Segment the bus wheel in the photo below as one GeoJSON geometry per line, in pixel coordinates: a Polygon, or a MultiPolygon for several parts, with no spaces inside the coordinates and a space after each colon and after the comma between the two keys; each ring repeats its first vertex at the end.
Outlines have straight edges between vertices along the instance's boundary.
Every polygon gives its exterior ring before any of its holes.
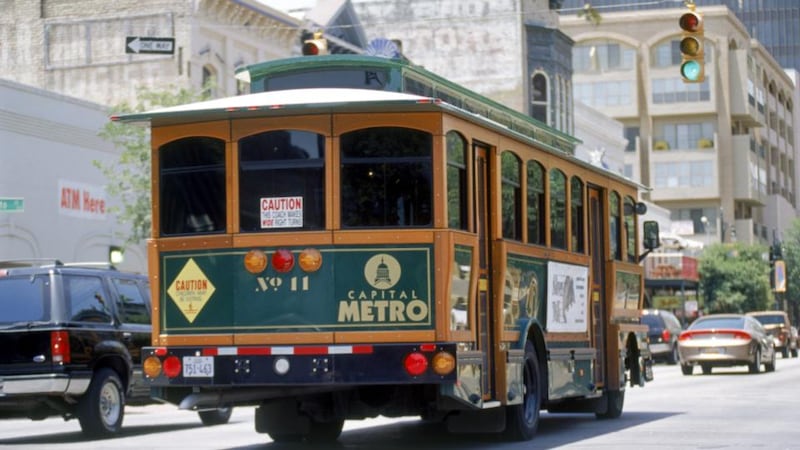
{"type": "Polygon", "coordinates": [[[319,422],[312,419],[309,432],[305,439],[310,443],[331,443],[337,440],[342,431],[344,423],[344,419],[336,418],[326,422],[319,422]]]}
{"type": "Polygon", "coordinates": [[[599,419],[615,419],[620,417],[622,413],[624,404],[624,397],[625,391],[617,390],[609,390],[604,393],[606,408],[605,412],[597,412],[595,416],[599,419]]]}
{"type": "Polygon", "coordinates": [[[541,382],[538,362],[536,353],[532,343],[527,341],[525,351],[523,374],[524,389],[523,400],[521,404],[507,406],[507,412],[505,435],[509,440],[522,441],[532,439],[538,427],[541,405],[541,382]]]}

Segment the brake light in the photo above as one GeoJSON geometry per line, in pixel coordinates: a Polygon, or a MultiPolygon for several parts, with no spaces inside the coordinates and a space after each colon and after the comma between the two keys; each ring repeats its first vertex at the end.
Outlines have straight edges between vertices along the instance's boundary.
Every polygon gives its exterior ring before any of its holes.
{"type": "Polygon", "coordinates": [[[282,248],[275,251],[272,256],[272,265],[275,270],[280,273],[286,273],[290,271],[294,266],[295,261],[292,253],[288,249],[282,248]]]}
{"type": "Polygon", "coordinates": [[[418,376],[424,373],[427,369],[428,365],[428,361],[426,357],[422,354],[418,352],[408,354],[404,360],[404,368],[409,375],[414,376],[418,376]]]}
{"type": "Polygon", "coordinates": [[[181,363],[179,358],[173,355],[166,358],[163,362],[163,370],[165,375],[169,378],[174,378],[178,376],[181,372],[181,363]]]}
{"type": "Polygon", "coordinates": [[[723,329],[708,329],[704,330],[691,330],[683,331],[679,336],[679,341],[685,341],[690,340],[696,337],[711,335],[715,335],[721,338],[728,337],[728,338],[748,340],[752,339],[751,334],[743,330],[723,329]]]}
{"type": "Polygon", "coordinates": [[[664,342],[668,342],[670,340],[671,336],[671,334],[669,330],[668,329],[664,329],[662,332],[662,339],[664,342]]]}
{"type": "Polygon", "coordinates": [[[59,331],[51,331],[51,353],[53,362],[57,364],[65,364],[71,362],[69,338],[68,332],[64,330],[59,331]]]}

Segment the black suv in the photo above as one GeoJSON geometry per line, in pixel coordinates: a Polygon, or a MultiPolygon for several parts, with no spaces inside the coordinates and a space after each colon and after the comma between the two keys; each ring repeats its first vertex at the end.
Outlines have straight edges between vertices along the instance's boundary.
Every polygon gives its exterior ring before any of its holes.
{"type": "MultiPolygon", "coordinates": [[[[60,415],[66,419],[77,418],[84,433],[93,437],[110,436],[121,429],[126,403],[147,403],[151,401],[149,389],[143,382],[141,367],[141,347],[151,343],[151,328],[148,278],[143,275],[120,272],[107,265],[67,264],[52,260],[48,262],[32,261],[0,261],[0,418],[25,417],[37,420],[60,415]]],[[[228,409],[199,412],[204,424],[226,423],[232,412],[228,409]]]]}
{"type": "Polygon", "coordinates": [[[654,359],[666,361],[669,364],[675,364],[679,361],[677,343],[680,333],[684,330],[679,320],[675,315],[668,311],[659,309],[646,309],[641,312],[641,322],[649,327],[648,335],[649,341],[649,346],[654,359]]]}

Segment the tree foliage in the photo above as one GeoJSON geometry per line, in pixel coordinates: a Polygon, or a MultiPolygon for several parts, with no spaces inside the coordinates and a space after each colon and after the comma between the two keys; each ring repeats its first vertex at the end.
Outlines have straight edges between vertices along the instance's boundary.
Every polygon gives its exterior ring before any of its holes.
{"type": "Polygon", "coordinates": [[[773,296],[769,280],[770,266],[763,256],[768,249],[762,245],[746,245],[739,243],[731,244],[714,244],[707,248],[700,259],[698,268],[705,300],[705,308],[707,313],[744,313],[750,311],[769,309],[773,304],[773,296]]]}
{"type": "MultiPolygon", "coordinates": [[[[109,179],[106,189],[110,196],[119,200],[119,206],[110,210],[116,214],[118,222],[128,224],[130,229],[126,238],[126,244],[138,244],[150,236],[151,226],[151,199],[150,132],[149,127],[113,122],[108,122],[98,135],[122,150],[119,160],[112,164],[105,164],[96,160],[92,163],[109,179]]],[[[188,103],[204,99],[207,95],[184,89],[170,89],[161,91],[140,87],[135,104],[124,102],[112,108],[112,115],[142,112],[158,108],[188,103]]]]}
{"type": "Polygon", "coordinates": [[[785,297],[791,311],[790,316],[795,324],[800,318],[800,219],[795,219],[787,231],[781,244],[783,259],[786,265],[786,290],[785,297]]]}

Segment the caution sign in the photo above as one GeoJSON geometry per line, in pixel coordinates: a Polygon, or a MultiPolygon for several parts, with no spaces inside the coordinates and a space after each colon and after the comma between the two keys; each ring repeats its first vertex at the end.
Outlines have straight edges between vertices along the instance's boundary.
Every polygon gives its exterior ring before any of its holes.
{"type": "Polygon", "coordinates": [[[167,292],[170,297],[189,322],[192,323],[203,308],[215,290],[214,285],[208,279],[193,259],[189,260],[172,283],[167,292]]]}
{"type": "Polygon", "coordinates": [[[279,228],[301,228],[303,225],[303,198],[299,196],[294,197],[272,197],[260,199],[260,216],[262,229],[279,228]]]}

